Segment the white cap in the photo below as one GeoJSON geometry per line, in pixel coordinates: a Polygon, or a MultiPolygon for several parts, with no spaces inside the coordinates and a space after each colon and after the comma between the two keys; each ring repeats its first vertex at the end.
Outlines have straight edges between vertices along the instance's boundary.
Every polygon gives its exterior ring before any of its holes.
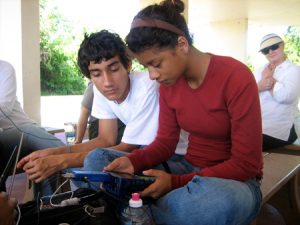
{"type": "Polygon", "coordinates": [[[283,42],[282,38],[278,35],[273,33],[266,35],[262,38],[260,45],[260,52],[263,49],[278,43],[283,42]]]}
{"type": "Polygon", "coordinates": [[[138,193],[134,193],[133,192],[132,197],[129,201],[129,206],[135,208],[142,207],[143,205],[142,199],[140,198],[140,194],[138,193]]]}

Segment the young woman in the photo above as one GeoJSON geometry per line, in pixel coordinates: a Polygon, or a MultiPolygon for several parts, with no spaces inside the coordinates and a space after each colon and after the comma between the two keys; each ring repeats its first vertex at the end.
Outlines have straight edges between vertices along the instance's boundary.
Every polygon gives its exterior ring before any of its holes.
{"type": "Polygon", "coordinates": [[[134,54],[141,64],[148,68],[150,77],[160,83],[160,104],[159,127],[155,140],[141,151],[134,151],[130,154],[116,159],[104,169],[108,171],[138,172],[151,168],[160,163],[167,160],[173,155],[181,127],[189,133],[189,143],[186,155],[176,164],[181,166],[181,175],[177,171],[175,176],[170,165],[171,174],[158,170],[152,169],[144,171],[145,175],[155,176],[157,181],[141,192],[141,196],[149,196],[159,199],[151,207],[156,224],[199,224],[215,225],[228,224],[243,225],[250,224],[259,211],[261,200],[261,195],[259,181],[262,175],[262,137],[260,109],[257,86],[253,75],[247,67],[240,62],[232,58],[201,52],[192,45],[192,40],[186,23],[181,13],[184,9],[184,4],[179,0],[166,0],[161,3],[148,6],[139,12],[135,17],[126,40],[129,48],[134,54]]]}

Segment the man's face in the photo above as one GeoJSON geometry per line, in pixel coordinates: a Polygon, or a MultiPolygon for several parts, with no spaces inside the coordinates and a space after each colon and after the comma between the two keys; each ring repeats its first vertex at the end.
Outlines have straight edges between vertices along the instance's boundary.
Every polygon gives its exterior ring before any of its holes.
{"type": "Polygon", "coordinates": [[[130,86],[128,72],[121,62],[119,56],[116,56],[108,60],[104,60],[100,63],[90,62],[88,68],[90,72],[90,76],[92,81],[99,91],[108,99],[120,103],[124,101],[128,95],[130,86]]]}

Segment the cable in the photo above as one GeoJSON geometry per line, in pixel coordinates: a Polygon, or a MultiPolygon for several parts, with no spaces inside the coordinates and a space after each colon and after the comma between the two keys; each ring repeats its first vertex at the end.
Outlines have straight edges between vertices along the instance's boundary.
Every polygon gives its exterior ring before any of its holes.
{"type": "Polygon", "coordinates": [[[17,221],[15,225],[18,225],[21,217],[21,211],[19,206],[17,203],[18,217],[17,221]]]}
{"type": "Polygon", "coordinates": [[[40,197],[40,191],[39,193],[38,191],[36,200],[37,208],[37,225],[39,225],[40,219],[40,213],[39,200],[41,200],[40,197]]]}
{"type": "MultiPolygon", "coordinates": [[[[55,191],[51,196],[50,199],[50,205],[54,207],[62,207],[61,203],[59,204],[54,204],[52,201],[52,199],[56,194],[61,187],[69,181],[69,179],[66,179],[55,191]]],[[[74,194],[74,192],[72,191],[70,191],[71,194],[70,199],[72,199],[74,194]]],[[[64,192],[67,193],[69,192],[64,192]]]]}
{"type": "Polygon", "coordinates": [[[12,191],[15,178],[16,171],[17,167],[17,164],[19,159],[21,148],[22,146],[24,133],[22,133],[21,136],[20,143],[18,147],[17,155],[15,161],[14,168],[12,176],[12,178],[8,194],[8,196],[11,196],[12,191]]]}
{"type": "Polygon", "coordinates": [[[13,125],[17,130],[18,131],[21,133],[23,133],[37,138],[45,140],[53,140],[57,141],[57,138],[47,138],[39,136],[26,132],[22,130],[13,122],[11,118],[7,115],[6,114],[2,109],[0,106],[0,110],[3,114],[13,125]]]}

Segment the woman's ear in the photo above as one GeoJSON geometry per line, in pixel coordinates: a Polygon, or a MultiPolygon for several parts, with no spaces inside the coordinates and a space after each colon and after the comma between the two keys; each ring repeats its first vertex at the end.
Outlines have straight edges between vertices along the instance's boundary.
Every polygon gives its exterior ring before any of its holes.
{"type": "Polygon", "coordinates": [[[177,46],[178,50],[179,50],[184,53],[187,54],[189,50],[189,44],[187,40],[184,36],[180,36],[178,37],[177,46]]]}

